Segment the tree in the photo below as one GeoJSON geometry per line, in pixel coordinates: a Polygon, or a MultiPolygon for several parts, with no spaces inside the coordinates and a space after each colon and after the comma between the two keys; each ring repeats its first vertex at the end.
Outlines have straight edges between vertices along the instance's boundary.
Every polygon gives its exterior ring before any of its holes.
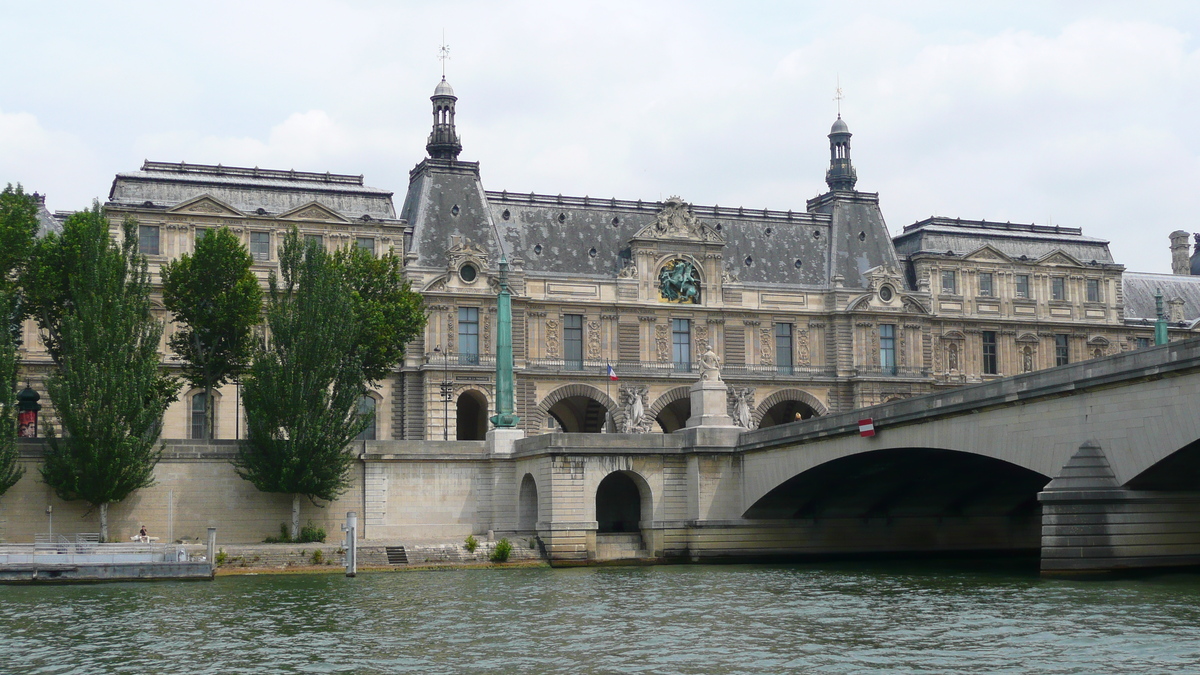
{"type": "Polygon", "coordinates": [[[252,329],[259,321],[262,308],[262,291],[251,269],[253,260],[246,248],[227,227],[209,233],[197,242],[194,255],[185,254],[162,267],[163,300],[180,328],[169,339],[170,346],[184,361],[183,376],[191,385],[204,390],[205,412],[205,437],[213,438],[214,421],[213,389],[225,383],[230,377],[241,374],[248,365],[253,350],[252,329]]]}
{"type": "Polygon", "coordinates": [[[39,324],[56,367],[46,385],[64,433],[61,438],[50,431],[50,446],[41,469],[42,480],[63,500],[81,499],[99,509],[102,540],[108,540],[107,513],[109,503],[119,502],[135,490],[153,485],[153,471],[162,453],[158,442],[163,414],[179,389],[179,383],[162,372],[159,348],[163,325],[152,316],[149,296],[150,278],[145,259],[137,253],[137,224],[129,218],[122,225],[123,238],[119,245],[110,239],[108,219],[97,203],[92,209],[74,214],[66,221],[62,235],[51,234],[35,243],[25,287],[30,293],[30,308],[39,324]],[[41,280],[45,286],[33,286],[33,280],[41,280]]]}
{"type": "Polygon", "coordinates": [[[22,317],[17,281],[24,272],[38,228],[37,205],[32,195],[25,194],[21,186],[9,184],[0,194],[0,496],[23,476],[24,470],[17,466],[16,430],[17,426],[16,393],[19,361],[18,350],[22,317]]]}
{"type": "Polygon", "coordinates": [[[355,353],[361,356],[367,379],[372,382],[379,382],[403,359],[405,346],[422,333],[426,322],[422,297],[412,290],[403,278],[401,260],[391,252],[377,258],[367,251],[356,247],[348,247],[335,252],[334,258],[351,291],[351,302],[359,328],[359,335],[355,342],[355,353]]]}
{"type": "Polygon", "coordinates": [[[299,535],[300,497],[333,501],[347,489],[353,458],[346,450],[350,442],[370,424],[370,416],[359,415],[359,402],[367,382],[362,356],[355,346],[360,330],[350,298],[352,294],[343,274],[330,255],[316,242],[301,240],[295,228],[286,236],[280,257],[280,280],[274,273],[270,274],[267,313],[269,340],[255,355],[242,389],[247,418],[247,439],[234,462],[237,473],[263,491],[293,495],[291,533],[293,540],[299,535]]]}

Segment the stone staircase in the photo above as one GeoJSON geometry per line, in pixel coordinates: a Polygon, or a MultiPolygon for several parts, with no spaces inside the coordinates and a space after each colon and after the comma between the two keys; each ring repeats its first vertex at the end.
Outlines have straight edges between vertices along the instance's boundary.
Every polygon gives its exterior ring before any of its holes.
{"type": "Polygon", "coordinates": [[[596,538],[596,560],[601,561],[645,559],[650,557],[649,551],[645,550],[643,541],[640,533],[597,533],[596,538]]]}
{"type": "Polygon", "coordinates": [[[386,548],[387,563],[390,565],[407,565],[409,562],[404,546],[390,546],[386,548]]]}

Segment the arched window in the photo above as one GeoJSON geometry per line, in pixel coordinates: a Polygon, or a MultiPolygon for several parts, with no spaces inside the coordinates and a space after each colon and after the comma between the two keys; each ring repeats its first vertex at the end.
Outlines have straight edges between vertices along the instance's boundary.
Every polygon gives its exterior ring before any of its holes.
{"type": "Polygon", "coordinates": [[[190,425],[191,432],[190,439],[207,439],[208,435],[206,426],[206,397],[205,393],[201,392],[192,396],[191,402],[190,425]]]}
{"type": "Polygon", "coordinates": [[[371,415],[371,420],[369,424],[354,440],[376,440],[377,419],[374,414],[376,411],[376,402],[375,398],[369,395],[363,395],[360,400],[358,412],[360,416],[367,415],[371,415]]]}

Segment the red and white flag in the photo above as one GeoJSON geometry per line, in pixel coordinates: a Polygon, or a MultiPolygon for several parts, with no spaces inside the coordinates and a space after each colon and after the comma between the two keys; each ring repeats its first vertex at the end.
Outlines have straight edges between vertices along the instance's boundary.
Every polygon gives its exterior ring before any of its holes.
{"type": "Polygon", "coordinates": [[[859,419],[859,431],[861,437],[871,437],[875,435],[875,430],[872,418],[859,419]]]}
{"type": "Polygon", "coordinates": [[[619,379],[612,366],[609,363],[607,366],[607,374],[610,380],[615,381],[619,379]]]}

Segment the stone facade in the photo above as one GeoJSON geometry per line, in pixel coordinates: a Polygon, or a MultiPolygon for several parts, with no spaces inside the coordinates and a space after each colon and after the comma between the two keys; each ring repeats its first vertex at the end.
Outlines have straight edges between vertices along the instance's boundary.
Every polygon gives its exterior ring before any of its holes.
{"type": "MultiPolygon", "coordinates": [[[[909,226],[895,239],[889,234],[876,193],[857,191],[847,124],[839,118],[831,133],[830,189],[795,211],[695,205],[676,197],[657,202],[485,190],[478,163],[458,160],[462,147],[454,125],[457,96],[444,80],[432,98],[436,123],[424,158],[412,171],[401,209],[395,210],[392,192],[365,186],[361,176],[148,162],[139,171],[117,174],[105,206],[114,224],[134,216],[152,268],[193,249],[197,235],[227,225],[250,247],[261,280],[277,263],[281,235],[293,226],[331,247],[362,246],[403,256],[406,278],[426,299],[429,326],[398,369],[369,393],[376,415],[374,439],[482,440],[494,411],[495,305],[500,259],[511,263],[516,414],[528,436],[550,431],[659,433],[680,430],[691,415],[688,389],[698,376],[697,357],[710,348],[720,358],[732,416],[741,391],[742,417],[757,428],[1139,348],[1152,342],[1155,292],[1162,287],[1173,339],[1193,333],[1200,313],[1200,277],[1129,273],[1113,259],[1107,244],[1074,228],[933,218],[909,226]]],[[[217,439],[244,436],[238,387],[229,384],[215,393],[217,439]]],[[[197,390],[187,390],[165,415],[164,438],[191,438],[197,390]]],[[[31,322],[25,327],[25,377],[39,390],[50,365],[31,322]]],[[[1176,271],[1186,268],[1187,236],[1171,235],[1176,271]]],[[[53,403],[44,399],[46,420],[53,421],[53,403]]]]}

